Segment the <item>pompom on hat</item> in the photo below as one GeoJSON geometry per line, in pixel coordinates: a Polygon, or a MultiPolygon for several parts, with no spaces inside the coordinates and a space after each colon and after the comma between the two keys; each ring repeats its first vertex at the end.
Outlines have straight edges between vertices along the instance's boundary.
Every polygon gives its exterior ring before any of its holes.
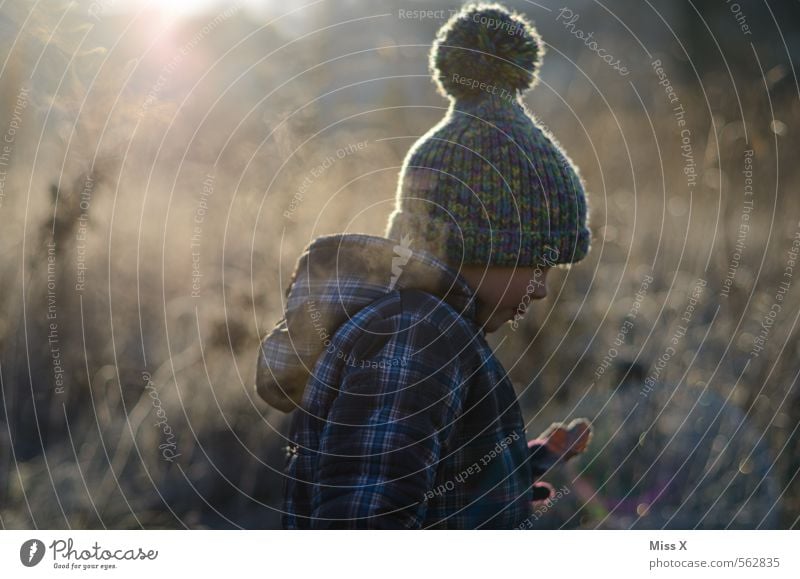
{"type": "Polygon", "coordinates": [[[498,4],[475,4],[466,6],[440,28],[430,53],[430,69],[438,88],[451,102],[446,116],[414,144],[406,156],[399,179],[395,210],[390,217],[385,236],[398,240],[411,238],[411,246],[426,249],[454,266],[469,265],[532,267],[544,264],[566,264],[581,261],[590,249],[586,195],[576,168],[552,137],[543,131],[521,103],[521,94],[536,83],[538,66],[544,51],[540,38],[530,21],[498,4]]]}
{"type": "Polygon", "coordinates": [[[526,90],[534,85],[537,79],[537,70],[543,51],[540,38],[534,27],[520,15],[510,13],[500,5],[470,5],[439,29],[431,51],[429,65],[434,79],[443,95],[458,98],[477,96],[480,89],[458,81],[463,78],[482,79],[510,92],[526,90]]]}

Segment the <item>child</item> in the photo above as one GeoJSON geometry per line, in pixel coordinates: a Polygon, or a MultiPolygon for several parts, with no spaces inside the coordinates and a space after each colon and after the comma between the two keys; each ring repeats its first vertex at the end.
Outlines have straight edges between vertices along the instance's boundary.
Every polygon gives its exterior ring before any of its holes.
{"type": "Polygon", "coordinates": [[[279,410],[294,411],[286,470],[283,523],[286,528],[523,528],[529,521],[533,501],[549,498],[551,487],[535,480],[553,465],[584,450],[591,432],[586,422],[552,426],[541,438],[528,442],[515,390],[484,336],[523,314],[530,300],[546,296],[546,273],[551,266],[577,262],[587,254],[590,243],[584,190],[575,169],[554,141],[536,125],[521,103],[520,94],[534,84],[542,46],[531,23],[496,4],[467,6],[441,28],[431,51],[431,66],[437,86],[452,101],[446,116],[411,148],[400,175],[396,204],[385,238],[351,233],[315,239],[299,259],[288,290],[286,315],[262,342],[257,375],[258,394],[279,410]]]}

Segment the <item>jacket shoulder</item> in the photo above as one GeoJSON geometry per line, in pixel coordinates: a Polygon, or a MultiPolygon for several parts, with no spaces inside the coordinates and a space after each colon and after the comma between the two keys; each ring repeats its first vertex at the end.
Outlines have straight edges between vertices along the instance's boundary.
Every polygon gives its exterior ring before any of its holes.
{"type": "Polygon", "coordinates": [[[466,355],[479,331],[472,321],[462,315],[451,305],[432,294],[416,289],[405,289],[392,291],[361,310],[341,326],[333,337],[333,341],[344,356],[363,360],[377,355],[394,357],[414,354],[418,358],[442,358],[451,362],[466,355]]]}
{"type": "Polygon", "coordinates": [[[453,338],[462,334],[466,337],[474,337],[479,330],[473,321],[456,310],[453,306],[443,299],[425,291],[417,289],[403,289],[393,291],[374,303],[369,307],[384,315],[395,316],[400,322],[426,324],[436,330],[453,338]]]}

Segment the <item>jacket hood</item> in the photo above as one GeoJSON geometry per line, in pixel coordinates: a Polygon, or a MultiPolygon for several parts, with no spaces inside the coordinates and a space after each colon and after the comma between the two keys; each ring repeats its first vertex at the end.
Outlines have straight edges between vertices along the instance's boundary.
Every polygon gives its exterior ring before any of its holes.
{"type": "Polygon", "coordinates": [[[320,355],[328,348],[337,329],[360,310],[395,290],[417,289],[439,297],[464,316],[475,319],[475,293],[457,272],[428,252],[413,248],[413,239],[405,238],[399,241],[381,237],[359,234],[338,234],[318,238],[310,243],[299,258],[287,289],[284,316],[261,342],[256,377],[256,389],[260,397],[273,407],[284,412],[289,412],[300,405],[306,385],[320,355]]]}

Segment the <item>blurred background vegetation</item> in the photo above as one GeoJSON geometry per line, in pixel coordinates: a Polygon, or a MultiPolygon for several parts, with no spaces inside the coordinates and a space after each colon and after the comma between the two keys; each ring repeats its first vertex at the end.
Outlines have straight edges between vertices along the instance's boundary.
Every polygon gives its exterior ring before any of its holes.
{"type": "MultiPolygon", "coordinates": [[[[448,102],[436,93],[427,70],[427,53],[435,31],[460,3],[323,0],[304,2],[37,2],[10,0],[0,6],[0,335],[0,524],[4,528],[271,528],[279,526],[286,417],[257,400],[252,387],[258,342],[282,314],[282,294],[298,254],[314,236],[345,231],[381,234],[392,205],[398,169],[409,146],[444,115],[448,102]],[[410,10],[442,11],[414,19],[410,10]]],[[[800,511],[800,402],[798,386],[800,280],[785,275],[799,220],[797,142],[800,91],[794,62],[800,55],[800,3],[769,1],[552,2],[507,2],[534,21],[548,46],[538,87],[524,96],[529,110],[553,132],[580,168],[590,195],[593,250],[585,263],[551,277],[550,295],[516,329],[506,328],[490,337],[520,394],[531,438],[555,420],[589,416],[597,430],[590,453],[547,479],[570,492],[537,513],[537,525],[552,528],[797,528],[800,511]],[[653,62],[658,60],[684,109],[697,184],[687,181],[687,148],[653,62]],[[631,71],[624,77],[598,57],[595,47],[615,56],[631,71]],[[752,196],[745,196],[746,151],[752,150],[752,196]],[[757,357],[753,348],[765,325],[769,330],[757,357]],[[574,31],[592,32],[595,48],[574,31]],[[568,23],[563,7],[580,17],[568,23]],[[790,282],[779,303],[780,282],[790,282]],[[675,352],[664,358],[675,335],[675,352]]]]}

